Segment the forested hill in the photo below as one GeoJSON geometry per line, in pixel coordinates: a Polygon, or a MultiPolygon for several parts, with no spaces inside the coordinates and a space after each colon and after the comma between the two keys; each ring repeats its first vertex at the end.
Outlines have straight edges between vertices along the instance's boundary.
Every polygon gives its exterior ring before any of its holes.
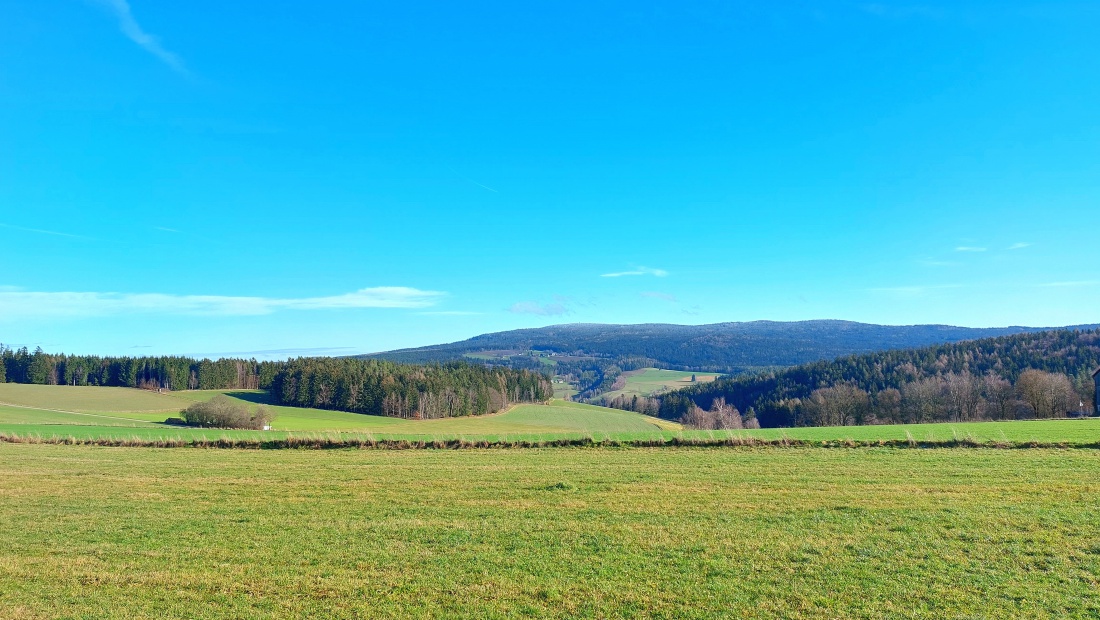
{"type": "Polygon", "coordinates": [[[1081,401],[1088,409],[1094,398],[1091,372],[1100,365],[1100,330],[1060,330],[1006,336],[915,349],[897,350],[844,357],[751,376],[728,377],[663,395],[659,404],[661,417],[679,418],[696,407],[707,411],[717,403],[747,412],[751,409],[762,426],[824,425],[971,419],[998,419],[1022,417],[1056,417],[1078,409],[1081,401]]]}
{"type": "Polygon", "coordinates": [[[888,326],[831,320],[794,322],[761,321],[724,323],[694,326],[665,324],[615,325],[595,324],[571,324],[485,334],[461,342],[373,354],[365,357],[410,363],[451,360],[485,351],[550,351],[556,353],[612,358],[637,357],[653,359],[660,366],[673,369],[735,372],[766,367],[785,367],[852,354],[895,349],[903,349],[1013,334],[1042,331],[1049,328],[1015,327],[993,328],[970,328],[939,325],[888,326]]]}

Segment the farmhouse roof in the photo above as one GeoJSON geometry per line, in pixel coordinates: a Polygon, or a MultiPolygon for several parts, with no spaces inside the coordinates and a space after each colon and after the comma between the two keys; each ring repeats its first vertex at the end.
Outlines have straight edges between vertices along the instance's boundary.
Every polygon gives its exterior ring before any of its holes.
{"type": "Polygon", "coordinates": [[[1098,376],[1096,375],[1100,375],[1100,368],[1098,368],[1092,372],[1092,377],[1094,378],[1098,376]]]}

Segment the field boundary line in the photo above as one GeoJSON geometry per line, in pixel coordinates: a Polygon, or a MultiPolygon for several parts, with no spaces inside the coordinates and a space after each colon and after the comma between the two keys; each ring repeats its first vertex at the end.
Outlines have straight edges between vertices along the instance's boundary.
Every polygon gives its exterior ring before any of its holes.
{"type": "MultiPolygon", "coordinates": [[[[141,422],[155,424],[155,423],[142,420],[97,414],[39,407],[35,407],[26,405],[21,405],[12,403],[0,402],[0,406],[4,406],[35,411],[44,411],[102,418],[132,422],[141,422]]],[[[160,410],[149,410],[147,411],[140,411],[134,413],[154,413],[160,410]]]]}

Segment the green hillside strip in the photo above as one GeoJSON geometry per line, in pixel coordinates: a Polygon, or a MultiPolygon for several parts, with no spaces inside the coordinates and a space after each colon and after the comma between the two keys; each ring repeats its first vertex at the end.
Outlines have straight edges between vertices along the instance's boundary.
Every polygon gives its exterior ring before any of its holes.
{"type": "Polygon", "coordinates": [[[148,424],[139,420],[101,414],[94,414],[37,409],[23,406],[0,405],[0,424],[21,425],[71,425],[122,426],[147,426],[148,424]]]}
{"type": "MultiPolygon", "coordinates": [[[[794,428],[727,431],[682,431],[673,423],[633,413],[573,402],[555,401],[550,405],[520,405],[496,415],[429,420],[407,420],[327,410],[275,406],[274,431],[235,431],[215,429],[191,429],[157,424],[179,410],[164,412],[118,411],[93,414],[0,406],[0,434],[22,438],[67,438],[82,439],[216,441],[225,438],[255,442],[310,437],[342,437],[349,441],[363,439],[428,441],[456,439],[539,442],[561,438],[587,438],[628,442],[655,440],[710,440],[728,437],[772,440],[877,442],[884,441],[945,443],[960,440],[977,443],[997,442],[1092,445],[1100,441],[1100,419],[1018,421],[794,428]]],[[[66,386],[14,386],[38,388],[35,401],[44,405],[73,404],[73,394],[89,394],[88,390],[105,390],[114,406],[143,406],[146,393],[139,390],[107,388],[74,388],[66,386]]],[[[224,393],[252,404],[267,402],[267,394],[259,391],[192,391],[172,394],[173,402],[187,403],[224,393]]],[[[1,392],[12,384],[0,384],[1,392]]]]}
{"type": "Polygon", "coordinates": [[[162,393],[131,388],[88,386],[60,386],[8,383],[0,383],[0,403],[44,409],[52,409],[88,413],[148,412],[177,411],[187,406],[191,401],[180,396],[183,392],[162,393]]]}
{"type": "Polygon", "coordinates": [[[159,442],[192,443],[226,442],[223,447],[434,447],[461,447],[482,447],[517,444],[552,445],[556,442],[570,442],[580,445],[692,445],[735,446],[762,443],[775,446],[799,445],[874,446],[883,443],[897,446],[948,447],[957,445],[1003,447],[1051,446],[1100,448],[1100,419],[845,427],[827,427],[725,431],[660,430],[649,417],[638,420],[591,419],[579,412],[555,421],[544,416],[555,407],[547,407],[541,412],[516,411],[513,417],[500,420],[481,418],[417,421],[396,420],[388,427],[350,431],[251,431],[185,428],[161,425],[128,426],[10,423],[0,419],[0,439],[7,442],[44,441],[151,443],[159,442]],[[412,442],[416,445],[389,445],[385,442],[412,442]]]}
{"type": "Polygon", "coordinates": [[[0,444],[0,523],[4,524],[4,552],[0,567],[0,617],[170,618],[435,617],[918,618],[971,617],[1085,618],[1100,616],[1100,546],[1100,461],[1093,452],[1054,450],[701,450],[288,451],[193,451],[0,444]]]}
{"type": "Polygon", "coordinates": [[[648,397],[658,393],[672,389],[677,389],[693,385],[690,377],[695,376],[698,382],[707,382],[717,377],[716,373],[698,373],[647,368],[642,370],[623,373],[622,377],[625,381],[625,385],[622,390],[617,390],[601,395],[601,399],[610,400],[620,396],[630,396],[648,397]]]}
{"type": "MultiPolygon", "coordinates": [[[[628,412],[577,403],[555,401],[550,405],[517,405],[502,414],[431,420],[408,420],[327,410],[274,406],[273,431],[265,432],[181,428],[147,422],[160,422],[176,412],[149,413],[120,411],[110,414],[80,414],[9,407],[0,409],[0,432],[21,437],[33,436],[48,439],[53,437],[136,439],[152,441],[178,439],[207,441],[227,437],[246,439],[282,439],[291,434],[369,433],[381,437],[421,439],[466,436],[492,437],[519,436],[535,439],[550,435],[623,434],[644,435],[675,426],[665,421],[628,412]]],[[[185,402],[206,400],[220,393],[250,403],[267,402],[267,394],[257,391],[194,391],[179,393],[176,398],[185,402]]],[[[38,403],[67,402],[69,386],[37,386],[49,389],[38,392],[38,403]],[[52,400],[45,397],[51,393],[58,397],[52,400]]],[[[124,393],[115,393],[115,405],[132,406],[134,401],[127,404],[124,393]]],[[[140,390],[129,390],[133,396],[140,396],[140,390]]]]}

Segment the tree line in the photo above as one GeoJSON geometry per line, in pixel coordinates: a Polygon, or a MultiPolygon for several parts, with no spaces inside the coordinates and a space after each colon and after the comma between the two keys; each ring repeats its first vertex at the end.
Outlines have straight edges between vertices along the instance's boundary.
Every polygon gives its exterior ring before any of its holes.
{"type": "Polygon", "coordinates": [[[553,388],[549,378],[538,372],[460,362],[414,366],[373,359],[335,358],[301,358],[288,361],[273,379],[270,392],[278,404],[336,410],[411,419],[430,419],[495,413],[514,403],[545,402],[553,396],[553,388]]]}
{"type": "Polygon", "coordinates": [[[763,427],[978,420],[1062,416],[1081,409],[1090,410],[1095,397],[1091,371],[1100,365],[1100,330],[1060,330],[998,337],[951,344],[850,356],[749,376],[724,377],[709,383],[694,385],[659,397],[659,416],[678,420],[696,410],[711,411],[719,399],[740,411],[751,412],[763,427]]]}
{"type": "Polygon", "coordinates": [[[197,359],[179,356],[114,357],[49,354],[38,348],[32,353],[27,348],[13,349],[0,344],[0,382],[52,385],[105,386],[171,390],[216,389],[267,389],[284,362],[260,362],[254,359],[197,359]]]}

